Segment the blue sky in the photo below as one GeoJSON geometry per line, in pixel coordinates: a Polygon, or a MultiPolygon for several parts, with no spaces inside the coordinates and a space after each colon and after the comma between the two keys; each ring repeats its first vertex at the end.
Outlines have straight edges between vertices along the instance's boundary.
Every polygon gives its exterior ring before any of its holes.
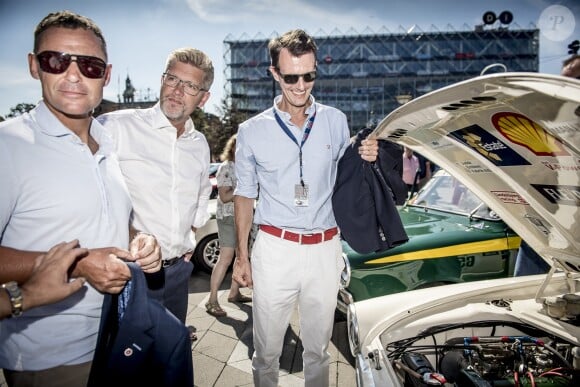
{"type": "Polygon", "coordinates": [[[128,74],[141,95],[156,99],[167,54],[176,47],[191,46],[203,50],[213,59],[216,70],[216,78],[206,110],[215,114],[224,94],[224,38],[269,38],[293,28],[302,28],[316,36],[370,32],[405,32],[415,25],[422,31],[469,30],[482,23],[482,16],[487,10],[498,14],[509,9],[515,17],[510,28],[540,28],[540,72],[559,74],[561,63],[567,56],[567,46],[573,39],[580,39],[580,2],[576,0],[367,0],[171,0],[0,0],[0,35],[2,39],[0,54],[0,115],[6,115],[17,103],[36,103],[40,98],[40,84],[29,76],[26,55],[32,48],[34,27],[47,13],[58,10],[68,9],[89,17],[101,27],[108,44],[109,62],[113,64],[112,82],[105,88],[104,98],[116,101],[118,93],[122,93],[125,78],[128,74]]]}

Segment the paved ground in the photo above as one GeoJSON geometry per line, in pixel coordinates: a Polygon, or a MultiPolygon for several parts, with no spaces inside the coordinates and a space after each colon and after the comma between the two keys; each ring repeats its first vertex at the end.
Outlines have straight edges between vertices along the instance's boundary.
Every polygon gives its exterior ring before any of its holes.
{"type": "MultiPolygon", "coordinates": [[[[228,317],[216,319],[204,311],[209,292],[209,274],[199,272],[193,275],[190,284],[189,308],[187,322],[197,328],[198,339],[192,346],[196,386],[252,386],[251,357],[253,351],[252,334],[251,304],[234,304],[227,301],[230,279],[229,274],[221,289],[219,299],[221,307],[228,312],[228,317]]],[[[330,350],[331,355],[330,386],[351,387],[356,385],[352,358],[348,346],[345,321],[335,323],[330,350]]],[[[280,362],[280,386],[303,386],[302,345],[299,336],[298,316],[295,312],[286,335],[283,352],[280,362]]],[[[251,294],[251,290],[243,289],[243,294],[251,294]]]]}
{"type": "MultiPolygon", "coordinates": [[[[197,330],[198,340],[192,343],[192,349],[195,377],[195,386],[201,387],[212,386],[232,387],[237,386],[253,386],[251,371],[251,356],[253,351],[252,333],[251,304],[234,304],[226,301],[231,277],[228,275],[220,291],[219,301],[222,307],[228,313],[227,317],[217,319],[206,313],[205,308],[209,293],[209,275],[202,272],[194,272],[190,282],[189,306],[187,324],[194,326],[197,330]]],[[[338,387],[351,387],[356,385],[352,357],[348,348],[346,329],[346,323],[342,321],[335,323],[330,349],[331,356],[330,385],[338,387]]],[[[298,316],[295,312],[286,335],[284,347],[281,359],[279,383],[281,387],[303,386],[302,347],[299,335],[298,316]]],[[[0,371],[0,387],[6,387],[4,380],[0,371]]],[[[242,289],[244,294],[252,294],[248,289],[242,289]]]]}

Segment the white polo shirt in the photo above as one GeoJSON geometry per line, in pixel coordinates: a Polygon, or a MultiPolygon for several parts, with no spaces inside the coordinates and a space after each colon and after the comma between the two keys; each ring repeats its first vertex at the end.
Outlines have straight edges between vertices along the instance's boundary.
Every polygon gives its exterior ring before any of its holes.
{"type": "MultiPolygon", "coordinates": [[[[115,156],[111,152],[113,148],[112,140],[97,121],[93,120],[90,130],[92,136],[101,147],[94,156],[88,147],[72,132],[61,124],[42,101],[31,113],[0,123],[0,228],[0,245],[23,250],[46,251],[57,243],[78,239],[82,247],[90,248],[111,247],[128,248],[128,229],[131,206],[130,199],[115,156]]],[[[87,283],[82,290],[60,302],[32,309],[13,319],[5,319],[0,322],[0,368],[16,370],[40,370],[61,365],[78,364],[92,360],[97,337],[103,296],[87,283]]]]}

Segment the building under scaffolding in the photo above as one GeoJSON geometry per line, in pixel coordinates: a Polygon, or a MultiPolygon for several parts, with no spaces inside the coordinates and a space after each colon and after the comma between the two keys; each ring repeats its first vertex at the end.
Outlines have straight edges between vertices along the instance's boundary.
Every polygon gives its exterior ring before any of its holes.
{"type": "MultiPolygon", "coordinates": [[[[498,28],[488,29],[479,26],[470,31],[392,33],[315,36],[318,47],[318,73],[313,93],[318,101],[338,108],[346,114],[353,132],[383,117],[406,101],[447,85],[477,76],[488,66],[499,63],[504,65],[508,71],[538,72],[539,66],[539,30],[498,28]]],[[[271,106],[273,96],[279,92],[278,87],[268,71],[269,64],[268,39],[249,39],[233,40],[226,38],[224,46],[226,93],[234,107],[249,114],[254,114],[271,106]]]]}

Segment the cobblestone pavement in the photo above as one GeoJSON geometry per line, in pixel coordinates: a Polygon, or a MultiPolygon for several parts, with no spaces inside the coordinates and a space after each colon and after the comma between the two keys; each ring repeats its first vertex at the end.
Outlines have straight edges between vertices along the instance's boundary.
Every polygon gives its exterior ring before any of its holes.
{"type": "MultiPolygon", "coordinates": [[[[227,317],[216,318],[206,313],[205,307],[209,294],[209,274],[195,271],[190,280],[189,307],[186,323],[196,328],[198,339],[192,343],[195,383],[197,387],[216,387],[253,386],[251,370],[251,358],[253,350],[252,335],[251,304],[228,303],[227,296],[231,278],[229,273],[222,285],[219,295],[220,306],[228,313],[227,317]]],[[[348,349],[346,322],[336,321],[329,351],[331,355],[330,378],[330,385],[334,387],[352,387],[356,385],[355,378],[354,361],[348,349]]],[[[280,373],[279,386],[284,387],[304,386],[302,363],[302,346],[299,336],[298,315],[295,311],[285,337],[283,351],[280,361],[280,373]]],[[[0,371],[0,387],[7,387],[2,374],[0,371]]],[[[241,289],[244,294],[251,295],[251,289],[241,289]]]]}
{"type": "MultiPolygon", "coordinates": [[[[227,298],[231,273],[226,277],[219,294],[220,305],[228,313],[227,317],[216,318],[206,313],[205,307],[209,294],[209,275],[201,272],[195,272],[190,282],[189,309],[186,323],[197,328],[198,340],[192,344],[195,379],[195,385],[200,387],[211,386],[253,386],[251,370],[251,356],[253,351],[252,333],[251,303],[247,304],[228,303],[227,298]]],[[[336,321],[329,351],[331,355],[330,378],[330,385],[338,387],[352,387],[356,385],[355,378],[354,361],[348,348],[346,325],[346,321],[336,321]]],[[[295,311],[285,336],[283,352],[280,361],[280,374],[279,385],[283,387],[303,386],[302,346],[299,336],[298,315],[295,311]]],[[[243,294],[251,295],[251,289],[242,289],[243,294]]]]}

